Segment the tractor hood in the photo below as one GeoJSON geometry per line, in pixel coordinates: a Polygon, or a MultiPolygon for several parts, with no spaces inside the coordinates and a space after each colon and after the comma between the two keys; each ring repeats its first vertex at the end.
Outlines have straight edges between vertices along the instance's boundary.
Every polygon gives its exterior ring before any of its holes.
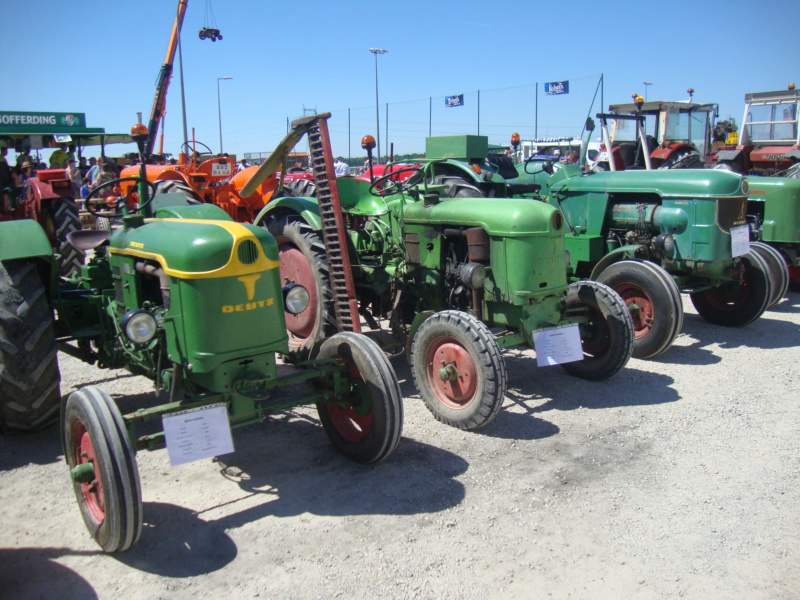
{"type": "Polygon", "coordinates": [[[130,256],[159,263],[168,276],[186,279],[199,279],[238,276],[261,272],[279,266],[277,245],[273,237],[263,228],[228,221],[183,219],[146,219],[142,226],[117,230],[111,241],[109,252],[115,255],[130,256]]]}
{"type": "Polygon", "coordinates": [[[591,173],[565,168],[560,170],[547,180],[547,185],[551,192],[569,193],[571,191],[613,193],[655,193],[662,197],[705,197],[740,196],[748,194],[746,179],[740,175],[729,171],[709,169],[669,169],[649,171],[628,171],[591,173]]]}
{"type": "Polygon", "coordinates": [[[482,227],[491,235],[500,235],[508,237],[520,237],[543,232],[550,232],[560,228],[560,219],[554,218],[555,208],[540,202],[533,202],[529,199],[503,198],[458,198],[445,200],[430,204],[421,201],[406,205],[404,209],[405,221],[409,223],[474,227],[482,227]]]}

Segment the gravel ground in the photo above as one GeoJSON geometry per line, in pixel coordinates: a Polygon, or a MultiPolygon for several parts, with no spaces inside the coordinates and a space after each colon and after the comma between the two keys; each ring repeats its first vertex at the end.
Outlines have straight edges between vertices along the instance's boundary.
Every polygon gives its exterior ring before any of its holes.
{"type": "MultiPolygon", "coordinates": [[[[464,432],[436,423],[414,391],[406,363],[394,362],[406,401],[404,435],[395,453],[384,463],[364,468],[334,452],[311,409],[294,410],[235,432],[236,453],[172,468],[165,450],[139,453],[146,523],[139,544],[119,556],[104,555],[85,531],[74,497],[55,428],[30,436],[0,439],[0,597],[77,599],[290,598],[296,599],[453,598],[691,598],[790,599],[800,597],[800,470],[799,435],[800,295],[792,294],[743,330],[718,328],[703,321],[685,299],[686,323],[674,347],[655,361],[634,360],[612,380],[596,384],[572,378],[557,367],[537,369],[529,351],[505,352],[510,379],[504,410],[492,424],[475,432],[464,432]]],[[[64,394],[86,383],[104,386],[127,411],[153,401],[148,380],[88,367],[64,355],[61,360],[64,394]]]]}

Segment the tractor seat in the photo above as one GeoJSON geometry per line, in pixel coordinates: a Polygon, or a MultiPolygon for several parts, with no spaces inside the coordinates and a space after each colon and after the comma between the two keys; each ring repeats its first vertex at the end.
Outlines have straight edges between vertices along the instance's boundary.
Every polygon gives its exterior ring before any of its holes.
{"type": "Polygon", "coordinates": [[[85,251],[93,249],[111,239],[112,231],[108,230],[78,230],[67,233],[67,241],[75,248],[85,251]]]}

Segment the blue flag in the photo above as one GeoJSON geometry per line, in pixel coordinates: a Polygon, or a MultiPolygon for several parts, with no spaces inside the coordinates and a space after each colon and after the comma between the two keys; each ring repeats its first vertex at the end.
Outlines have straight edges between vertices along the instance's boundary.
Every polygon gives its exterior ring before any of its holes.
{"type": "Polygon", "coordinates": [[[455,107],[464,105],[464,97],[462,93],[458,95],[450,96],[445,97],[445,107],[455,107]]]}
{"type": "Polygon", "coordinates": [[[560,82],[552,82],[544,84],[545,92],[546,95],[552,95],[569,94],[569,81],[562,81],[560,82]]]}

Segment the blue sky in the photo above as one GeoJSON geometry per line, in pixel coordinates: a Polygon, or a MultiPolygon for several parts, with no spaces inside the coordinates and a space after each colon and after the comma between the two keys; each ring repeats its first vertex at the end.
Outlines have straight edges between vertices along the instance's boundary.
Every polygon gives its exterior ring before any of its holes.
{"type": "MultiPolygon", "coordinates": [[[[719,103],[721,115],[742,119],[745,92],[784,89],[789,82],[800,84],[800,35],[800,0],[745,1],[737,0],[562,2],[444,0],[389,2],[226,0],[190,0],[182,32],[187,120],[197,139],[217,151],[220,145],[216,78],[230,76],[220,84],[224,151],[239,154],[271,150],[286,131],[286,121],[303,115],[304,108],[330,112],[334,154],[360,156],[358,142],[364,134],[375,135],[375,59],[369,47],[387,48],[390,52],[378,57],[381,135],[385,150],[385,103],[389,102],[389,137],[397,153],[422,152],[429,126],[434,134],[477,133],[488,135],[490,143],[506,143],[514,130],[532,138],[534,122],[540,135],[579,134],[601,73],[605,105],[629,101],[632,92],[645,93],[643,81],[652,81],[647,99],[684,100],[689,86],[695,89],[694,101],[719,103]],[[535,83],[570,80],[571,96],[557,98],[564,110],[544,110],[557,99],[539,97],[539,120],[535,123],[535,83]],[[198,40],[197,31],[204,26],[217,26],[225,38],[216,42],[198,40]],[[465,107],[443,109],[444,96],[465,93],[465,107]],[[477,111],[477,90],[481,97],[481,112],[477,111]]],[[[90,127],[103,127],[109,132],[128,132],[139,111],[149,119],[156,77],[164,59],[178,0],[135,0],[86,3],[0,0],[3,28],[0,45],[5,83],[0,90],[0,110],[84,112],[90,127]]],[[[164,151],[175,153],[183,140],[179,81],[174,76],[168,96],[164,151]]],[[[599,111],[599,96],[590,113],[599,111]]]]}

